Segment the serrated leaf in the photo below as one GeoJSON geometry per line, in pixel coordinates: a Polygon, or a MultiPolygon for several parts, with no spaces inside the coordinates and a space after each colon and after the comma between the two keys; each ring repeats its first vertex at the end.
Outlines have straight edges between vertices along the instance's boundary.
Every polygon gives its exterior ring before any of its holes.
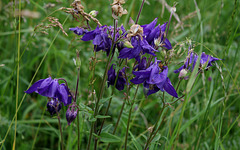
{"type": "Polygon", "coordinates": [[[100,141],[108,143],[116,143],[121,142],[121,138],[118,137],[118,136],[108,133],[104,132],[100,134],[100,141]]]}

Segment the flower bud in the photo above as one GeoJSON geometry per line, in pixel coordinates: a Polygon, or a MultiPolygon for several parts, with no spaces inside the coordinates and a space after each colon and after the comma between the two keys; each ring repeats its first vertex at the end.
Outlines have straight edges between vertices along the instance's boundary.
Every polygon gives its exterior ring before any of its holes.
{"type": "Polygon", "coordinates": [[[97,16],[99,12],[95,10],[92,10],[89,14],[94,17],[96,17],[97,16]]]}
{"type": "Polygon", "coordinates": [[[131,48],[133,48],[132,44],[128,41],[124,41],[124,47],[131,48]]]}
{"type": "Polygon", "coordinates": [[[187,77],[186,76],[188,72],[186,69],[182,69],[180,72],[178,77],[181,78],[187,77]]]}
{"type": "Polygon", "coordinates": [[[55,113],[56,115],[56,110],[59,112],[60,111],[62,107],[61,103],[57,100],[55,99],[51,99],[47,104],[47,112],[48,110],[50,114],[52,117],[55,113]]]}
{"type": "Polygon", "coordinates": [[[69,126],[73,120],[74,121],[77,115],[78,110],[75,105],[74,103],[73,105],[68,107],[68,109],[66,113],[66,117],[68,124],[69,126]],[[76,107],[76,111],[75,109],[76,107]]]}

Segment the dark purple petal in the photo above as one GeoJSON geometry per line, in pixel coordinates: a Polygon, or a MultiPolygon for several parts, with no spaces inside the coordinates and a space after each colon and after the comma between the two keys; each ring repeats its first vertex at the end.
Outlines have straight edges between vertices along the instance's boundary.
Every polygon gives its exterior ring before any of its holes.
{"type": "Polygon", "coordinates": [[[51,98],[55,98],[56,93],[58,86],[59,86],[58,81],[59,80],[55,79],[51,81],[49,85],[48,83],[50,82],[43,82],[37,91],[37,93],[43,96],[49,97],[51,98]]]}
{"type": "Polygon", "coordinates": [[[167,80],[164,85],[163,87],[166,92],[174,97],[178,98],[178,95],[176,91],[172,85],[168,77],[167,80]]]}
{"type": "Polygon", "coordinates": [[[67,120],[69,126],[73,120],[74,121],[77,115],[78,109],[75,110],[75,106],[69,106],[69,107],[66,113],[66,118],[67,120]]]}
{"type": "Polygon", "coordinates": [[[164,42],[164,47],[168,49],[172,49],[172,47],[170,41],[166,38],[164,42]]]}
{"type": "Polygon", "coordinates": [[[96,34],[95,30],[91,31],[90,31],[86,33],[85,34],[81,39],[83,41],[89,41],[94,39],[96,34]]]}
{"type": "Polygon", "coordinates": [[[63,83],[59,85],[56,93],[56,98],[57,96],[58,100],[62,102],[65,106],[71,104],[72,100],[72,97],[70,93],[68,88],[67,87],[64,83],[63,83]]]}
{"type": "MultiPolygon", "coordinates": [[[[35,92],[36,90],[37,92],[37,90],[41,85],[44,80],[45,80],[47,79],[42,79],[36,82],[26,91],[24,92],[28,94],[35,92]]],[[[50,78],[51,78],[51,77],[50,76],[50,78]]]]}
{"type": "Polygon", "coordinates": [[[56,109],[59,113],[60,109],[61,111],[62,105],[59,103],[60,102],[55,99],[51,99],[47,104],[47,110],[50,114],[52,117],[55,113],[56,115],[56,109]]]}
{"type": "Polygon", "coordinates": [[[78,35],[82,35],[86,33],[87,31],[87,30],[82,28],[76,27],[74,28],[70,28],[68,29],[74,32],[74,33],[78,35]]]}

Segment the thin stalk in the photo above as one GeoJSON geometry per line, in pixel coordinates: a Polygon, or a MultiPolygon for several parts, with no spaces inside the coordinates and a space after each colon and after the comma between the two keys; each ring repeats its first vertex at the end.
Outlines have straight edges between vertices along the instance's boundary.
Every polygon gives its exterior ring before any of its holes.
{"type": "MultiPolygon", "coordinates": [[[[139,85],[138,83],[137,87],[134,97],[132,101],[131,106],[129,112],[128,120],[127,124],[127,128],[125,138],[125,150],[127,149],[127,143],[128,133],[130,122],[132,110],[135,99],[139,88],[140,83],[139,85]]],[[[127,93],[127,98],[125,99],[128,99],[129,92],[130,88],[129,89],[127,93]]]]}
{"type": "Polygon", "coordinates": [[[163,105],[159,115],[159,117],[153,128],[153,129],[148,139],[144,149],[145,150],[147,149],[149,145],[154,132],[157,126],[157,125],[161,119],[163,111],[166,107],[166,105],[164,101],[164,93],[166,92],[163,92],[163,96],[162,101],[163,105]]]}
{"type": "MultiPolygon", "coordinates": [[[[79,121],[79,111],[77,111],[77,124],[78,138],[78,150],[80,150],[80,136],[79,121]]],[[[77,78],[76,89],[75,93],[74,102],[76,103],[77,96],[79,83],[80,73],[80,67],[78,67],[78,74],[77,78]]]]}
{"type": "Polygon", "coordinates": [[[127,150],[127,141],[128,135],[129,125],[131,117],[132,109],[134,103],[132,103],[130,108],[128,117],[127,128],[125,138],[125,147],[124,145],[125,149],[126,150],[127,150]]]}
{"type": "Polygon", "coordinates": [[[137,24],[142,10],[145,0],[143,0],[139,11],[138,14],[135,24],[137,24]]]}
{"type": "MultiPolygon", "coordinates": [[[[13,146],[13,150],[15,150],[16,142],[17,125],[17,112],[18,104],[19,88],[19,78],[20,62],[20,47],[21,41],[20,43],[21,37],[21,15],[20,15],[19,16],[19,20],[17,21],[19,21],[18,28],[19,32],[18,33],[18,41],[17,56],[17,76],[16,91],[16,108],[15,115],[16,113],[15,124],[14,140],[13,146]]],[[[21,0],[19,2],[19,13],[20,14],[21,10],[21,0]]],[[[15,2],[16,4],[16,1],[15,2]]]]}
{"type": "Polygon", "coordinates": [[[58,112],[57,107],[55,107],[57,114],[58,121],[60,134],[61,138],[61,144],[62,150],[64,150],[63,143],[63,137],[61,124],[60,117],[58,112]]]}
{"type": "MultiPolygon", "coordinates": [[[[109,65],[111,61],[110,61],[113,56],[112,54],[115,42],[116,28],[116,22],[114,18],[114,32],[111,48],[108,58],[107,63],[105,68],[104,77],[103,75],[103,80],[100,87],[100,92],[95,105],[94,113],[94,117],[96,116],[98,112],[99,104],[101,98],[103,94],[104,86],[105,88],[105,83],[107,75],[107,72],[109,68],[109,65]]],[[[90,131],[89,138],[88,142],[87,149],[88,150],[90,149],[92,134],[93,134],[93,130],[97,131],[96,130],[96,128],[94,130],[94,127],[96,127],[97,120],[96,121],[92,123],[90,131]]]]}

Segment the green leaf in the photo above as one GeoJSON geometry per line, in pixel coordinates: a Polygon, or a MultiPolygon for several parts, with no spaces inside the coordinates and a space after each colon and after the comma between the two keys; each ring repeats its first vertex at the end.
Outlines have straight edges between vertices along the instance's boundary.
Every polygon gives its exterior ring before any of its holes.
{"type": "Polygon", "coordinates": [[[108,132],[113,125],[114,124],[110,124],[106,126],[102,129],[102,132],[108,132]]]}
{"type": "Polygon", "coordinates": [[[109,116],[97,115],[96,118],[100,118],[101,119],[106,118],[110,118],[112,116],[109,116]]]}
{"type": "Polygon", "coordinates": [[[114,143],[121,142],[121,140],[118,136],[108,133],[104,132],[100,134],[100,141],[108,143],[114,143]]]}

